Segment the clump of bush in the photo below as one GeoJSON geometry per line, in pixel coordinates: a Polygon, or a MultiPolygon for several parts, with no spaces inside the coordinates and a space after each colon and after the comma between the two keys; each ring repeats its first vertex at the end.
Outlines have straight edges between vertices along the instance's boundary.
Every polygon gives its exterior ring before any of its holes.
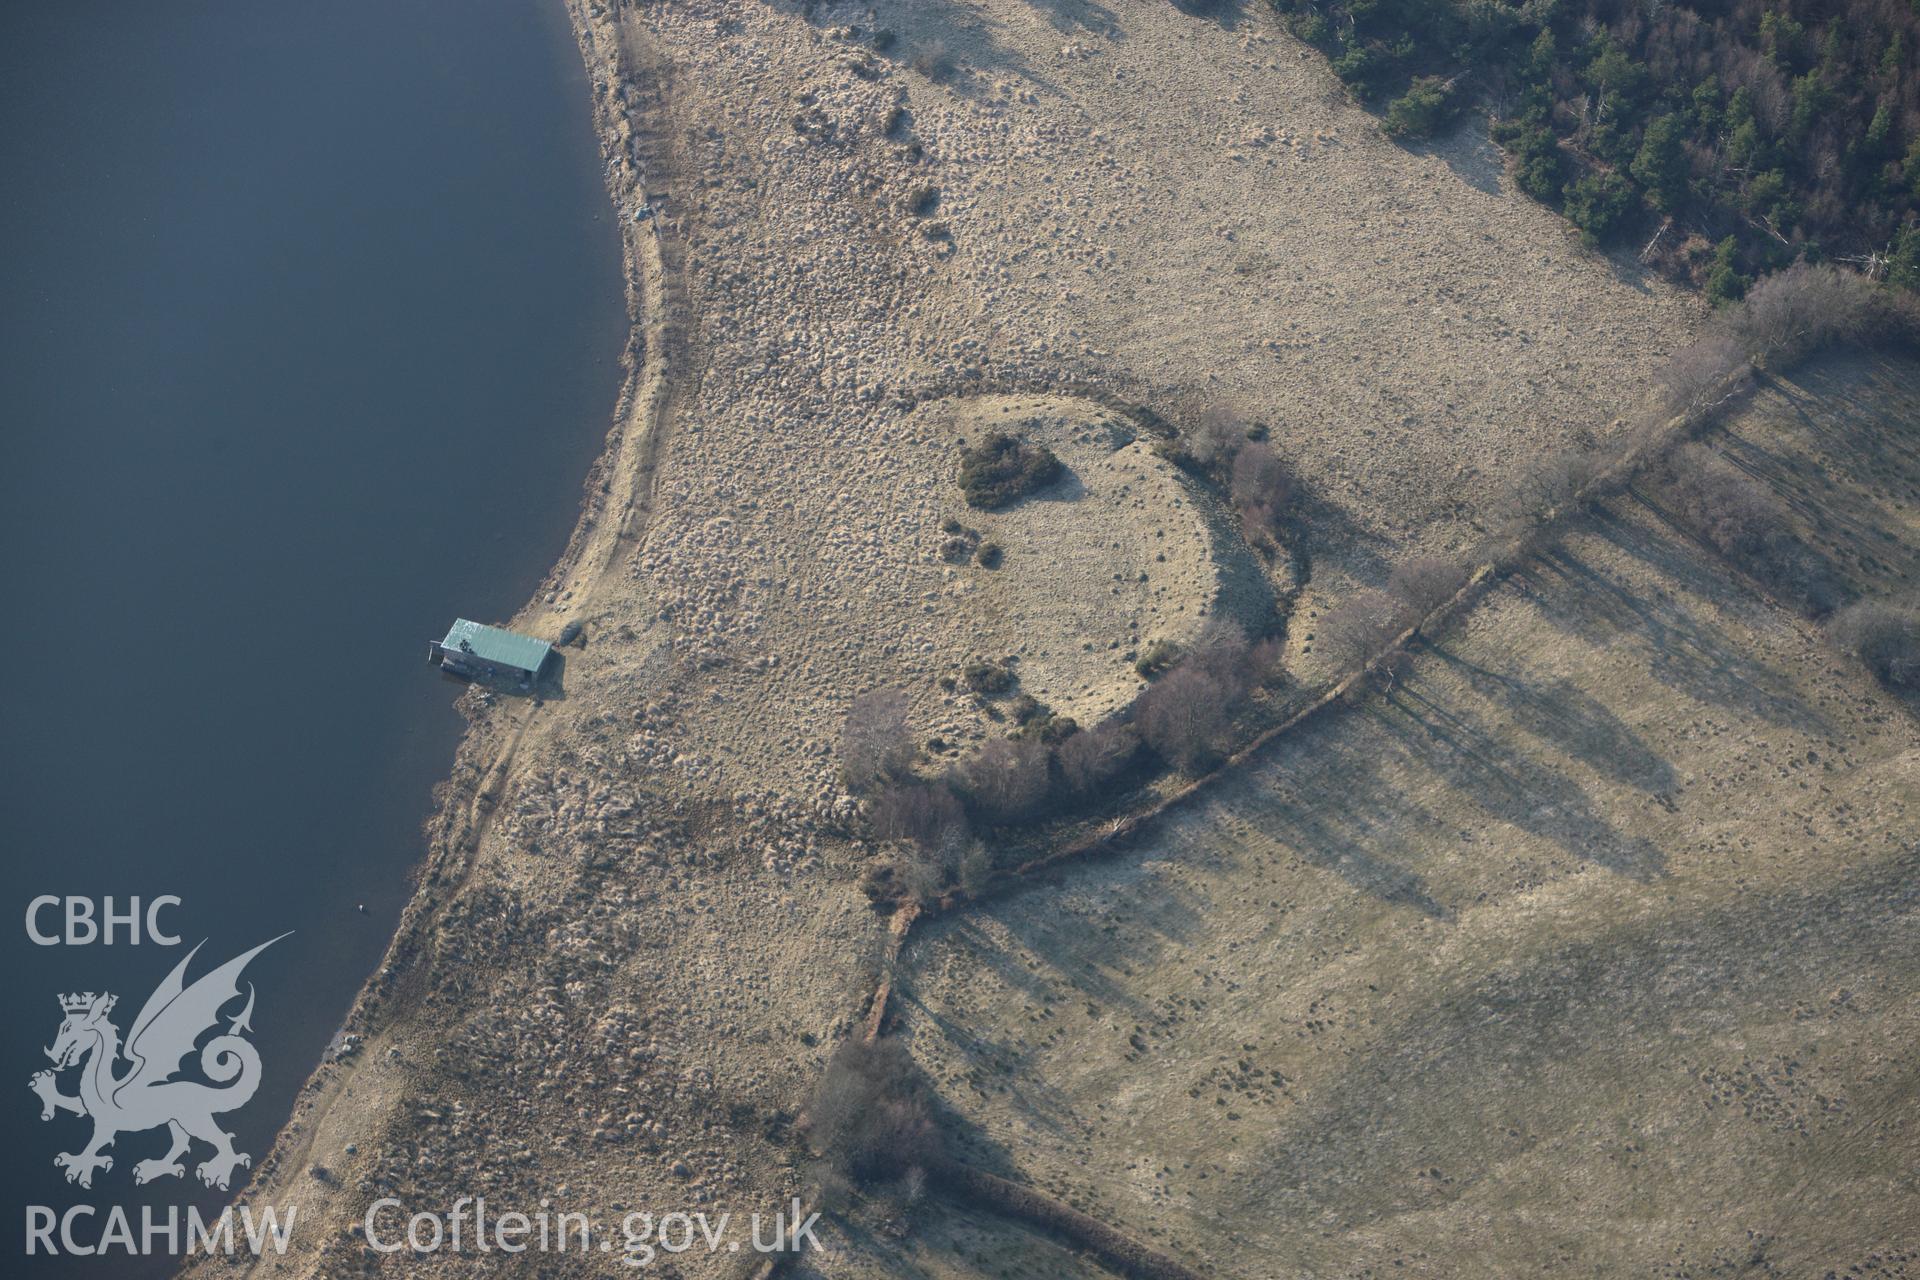
{"type": "MultiPolygon", "coordinates": [[[[1018,693],[989,712],[1018,723],[1013,736],[991,739],[933,779],[914,777],[905,765],[890,773],[876,765],[861,771],[877,780],[867,812],[873,838],[898,847],[869,870],[864,889],[875,904],[937,900],[957,885],[970,891],[992,873],[992,859],[972,832],[1038,820],[1064,801],[1087,803],[1133,768],[1145,747],[1168,766],[1195,774],[1214,764],[1225,746],[1236,703],[1279,668],[1281,645],[1276,639],[1252,644],[1231,628],[1208,637],[1185,656],[1169,645],[1161,653],[1168,664],[1159,680],[1141,692],[1126,713],[1084,729],[1031,696],[1018,693]]],[[[867,753],[894,766],[897,717],[887,704],[871,700],[861,705],[877,712],[859,719],[887,749],[867,753]]],[[[999,688],[998,664],[980,663],[963,673],[968,682],[999,688]]]]}
{"type": "Polygon", "coordinates": [[[979,509],[995,510],[1003,508],[1058,479],[1063,471],[1062,464],[1050,450],[1001,432],[992,432],[976,445],[968,447],[962,452],[959,482],[968,504],[979,509]]]}
{"type": "Polygon", "coordinates": [[[1369,589],[1361,591],[1338,604],[1321,617],[1315,629],[1315,644],[1339,671],[1359,671],[1373,668],[1384,656],[1390,643],[1411,624],[1413,618],[1406,602],[1384,592],[1369,589]]]}
{"type": "Polygon", "coordinates": [[[1182,651],[1177,642],[1162,638],[1151,641],[1134,662],[1134,669],[1141,678],[1151,680],[1156,678],[1172,667],[1180,659],[1182,651]]]}
{"type": "Polygon", "coordinates": [[[1452,81],[1440,76],[1423,76],[1415,79],[1405,93],[1390,104],[1384,117],[1383,126],[1388,136],[1398,140],[1408,141],[1431,138],[1451,123],[1455,113],[1452,81]]]}
{"type": "Polygon", "coordinates": [[[1409,560],[1395,567],[1388,579],[1387,592],[1404,603],[1415,618],[1423,619],[1455,596],[1466,583],[1469,575],[1466,566],[1453,557],[1441,555],[1422,555],[1409,560]]]}
{"type": "Polygon", "coordinates": [[[942,41],[932,40],[918,48],[912,56],[911,65],[917,72],[935,82],[943,82],[951,78],[957,68],[948,46],[942,41]]]}
{"type": "Polygon", "coordinates": [[[942,560],[951,564],[965,563],[976,555],[982,536],[979,530],[971,528],[954,519],[948,518],[942,525],[942,532],[947,535],[942,541],[940,552],[942,560]]]}
{"type": "MultiPolygon", "coordinates": [[[[955,763],[939,781],[897,781],[884,786],[869,809],[876,838],[914,843],[929,867],[909,867],[902,875],[909,893],[936,892],[950,880],[957,854],[937,852],[964,846],[971,823],[984,827],[1029,822],[1045,814],[1061,797],[1084,803],[1133,767],[1144,747],[1169,766],[1194,774],[1213,764],[1225,744],[1236,703],[1278,667],[1280,647],[1274,640],[1252,645],[1236,631],[1226,630],[1207,639],[1184,657],[1168,646],[1164,674],[1137,697],[1127,714],[1084,729],[1028,695],[1018,695],[1004,705],[1020,727],[1012,737],[992,739],[955,763]]],[[[886,883],[871,890],[876,899],[892,894],[893,872],[886,883]]]]}
{"type": "Polygon", "coordinates": [[[1856,656],[1885,686],[1902,691],[1920,690],[1920,613],[1875,601],[1859,601],[1837,612],[1827,625],[1827,635],[1836,646],[1856,656]]]}
{"type": "Polygon", "coordinates": [[[968,690],[984,697],[999,697],[1009,692],[1016,686],[1017,678],[1008,665],[983,659],[970,662],[961,671],[962,680],[968,690]]]}
{"type": "Polygon", "coordinates": [[[901,1177],[913,1170],[937,1166],[946,1156],[946,1143],[936,1115],[932,1091],[906,1049],[896,1041],[883,1038],[870,1043],[855,1038],[841,1042],[831,1057],[806,1114],[805,1130],[814,1149],[833,1173],[860,1184],[901,1177]]]}
{"type": "Polygon", "coordinates": [[[1047,744],[1061,743],[1079,731],[1079,726],[1073,718],[1056,714],[1050,707],[1029,695],[1021,694],[1013,699],[1007,708],[1017,726],[1014,737],[1034,739],[1047,744]]]}

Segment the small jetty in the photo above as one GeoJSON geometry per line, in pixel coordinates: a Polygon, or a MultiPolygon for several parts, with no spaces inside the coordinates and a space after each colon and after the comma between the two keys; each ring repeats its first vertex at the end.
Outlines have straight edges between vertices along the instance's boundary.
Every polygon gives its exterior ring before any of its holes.
{"type": "Polygon", "coordinates": [[[469,678],[506,678],[529,686],[540,677],[552,657],[552,646],[547,642],[508,630],[457,618],[444,638],[429,643],[428,660],[449,673],[469,678]]]}

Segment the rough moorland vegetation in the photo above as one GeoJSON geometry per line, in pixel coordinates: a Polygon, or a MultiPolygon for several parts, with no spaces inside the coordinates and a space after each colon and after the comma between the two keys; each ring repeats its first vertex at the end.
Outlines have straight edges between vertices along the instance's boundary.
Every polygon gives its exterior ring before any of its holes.
{"type": "MultiPolygon", "coordinates": [[[[1911,346],[1917,308],[1912,299],[1843,269],[1799,263],[1759,283],[1662,371],[1642,420],[1604,440],[1590,437],[1539,458],[1496,507],[1486,542],[1465,556],[1426,554],[1393,566],[1383,589],[1358,590],[1321,614],[1312,639],[1333,686],[1347,676],[1384,678],[1389,688],[1406,665],[1405,641],[1441,620],[1471,582],[1533,556],[1574,513],[1627,487],[1781,603],[1828,625],[1833,641],[1896,690],[1917,684],[1914,615],[1898,608],[1856,602],[1831,563],[1798,535],[1780,496],[1696,437],[1756,369],[1781,370],[1836,342],[1876,338],[1911,346]]],[[[1035,698],[1014,695],[1020,679],[1006,664],[977,660],[947,685],[987,700],[1009,699],[1018,728],[939,770],[929,769],[912,741],[901,694],[875,693],[854,700],[842,735],[844,781],[867,798],[871,835],[893,848],[894,858],[877,866],[866,887],[875,902],[934,901],[958,888],[972,894],[998,868],[977,833],[1001,832],[1078,812],[1145,777],[1142,764],[1194,779],[1208,773],[1245,737],[1241,714],[1258,688],[1285,678],[1276,637],[1254,643],[1225,627],[1189,651],[1169,643],[1150,644],[1135,665],[1146,685],[1120,714],[1087,728],[1051,714],[1035,698]]],[[[1171,449],[1186,466],[1226,483],[1251,540],[1278,532],[1295,487],[1261,428],[1216,411],[1171,449]]]]}
{"type": "Polygon", "coordinates": [[[1838,6],[1810,0],[1734,0],[1727,4],[1625,5],[1602,0],[1508,3],[1497,0],[1274,0],[1297,35],[1321,50],[1356,97],[1383,109],[1387,132],[1409,140],[1438,133],[1472,102],[1491,107],[1497,137],[1513,155],[1518,186],[1564,213],[1595,244],[1659,235],[1648,257],[1724,302],[1740,298],[1750,280],[1798,259],[1881,257],[1889,279],[1920,287],[1920,77],[1913,74],[1920,10],[1895,0],[1855,0],[1838,6]]]}

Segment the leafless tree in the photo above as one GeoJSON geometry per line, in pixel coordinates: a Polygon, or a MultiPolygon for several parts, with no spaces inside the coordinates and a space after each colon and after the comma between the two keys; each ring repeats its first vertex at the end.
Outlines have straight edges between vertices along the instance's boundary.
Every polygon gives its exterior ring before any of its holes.
{"type": "Polygon", "coordinates": [[[1275,635],[1261,639],[1253,645],[1248,656],[1248,670],[1254,683],[1261,684],[1275,682],[1284,675],[1283,666],[1286,646],[1284,640],[1275,635]]]}
{"type": "Polygon", "coordinates": [[[1229,719],[1230,690],[1196,664],[1182,663],[1142,692],[1135,704],[1134,721],[1143,740],[1165,761],[1188,773],[1198,772],[1211,762],[1218,753],[1229,719]]]}
{"type": "Polygon", "coordinates": [[[1511,491],[1511,516],[1526,521],[1538,521],[1564,509],[1577,498],[1598,473],[1598,463],[1594,454],[1584,449],[1568,448],[1555,450],[1535,459],[1522,470],[1511,491]]]}
{"type": "Polygon", "coordinates": [[[1240,413],[1226,406],[1214,406],[1200,415],[1187,441],[1188,452],[1198,461],[1209,468],[1229,468],[1236,454],[1248,444],[1246,420],[1240,413]]]}
{"type": "Polygon", "coordinates": [[[1675,352],[1655,376],[1655,383],[1663,406],[1671,413],[1692,420],[1709,411],[1730,394],[1751,374],[1751,366],[1740,344],[1725,332],[1712,332],[1675,352]]]}
{"type": "Polygon", "coordinates": [[[1815,618],[1840,604],[1846,594],[1844,580],[1832,563],[1793,532],[1787,508],[1768,487],[1705,445],[1691,444],[1672,453],[1654,480],[1675,519],[1777,593],[1815,618]]]}
{"type": "Polygon", "coordinates": [[[1294,496],[1296,486],[1290,469],[1273,448],[1264,442],[1253,442],[1245,445],[1234,457],[1230,477],[1230,493],[1235,504],[1243,507],[1258,503],[1279,507],[1285,507],[1294,496]]]}
{"type": "Polygon", "coordinates": [[[1377,590],[1364,590],[1343,601],[1322,616],[1315,628],[1315,644],[1341,671],[1358,671],[1374,663],[1389,644],[1411,621],[1406,603],[1377,590]]]}
{"type": "Polygon", "coordinates": [[[1468,576],[1465,566],[1453,557],[1441,555],[1421,555],[1396,566],[1388,578],[1387,592],[1405,603],[1416,618],[1424,618],[1452,598],[1466,583],[1468,576]]]}
{"type": "Polygon", "coordinates": [[[1132,726],[1120,720],[1109,719],[1068,738],[1056,748],[1056,755],[1065,784],[1077,794],[1085,795],[1096,791],[1116,777],[1131,764],[1140,746],[1139,734],[1132,726]]]}
{"type": "Polygon", "coordinates": [[[957,873],[961,887],[970,894],[977,893],[988,883],[994,868],[993,855],[982,841],[975,839],[969,841],[961,853],[957,866],[957,873]]]}
{"type": "Polygon", "coordinates": [[[1189,665],[1218,681],[1228,699],[1241,697],[1251,688],[1257,678],[1253,671],[1252,649],[1243,632],[1236,625],[1220,625],[1203,638],[1183,661],[1183,665],[1189,665]]]}
{"type": "Polygon", "coordinates": [[[1252,545],[1271,551],[1278,551],[1282,544],[1281,536],[1287,514],[1285,509],[1273,503],[1256,502],[1240,506],[1239,511],[1246,536],[1252,545]]]}
{"type": "Polygon", "coordinates": [[[1031,816],[1046,798],[1049,782],[1049,751],[1042,743],[1029,739],[1000,739],[990,739],[975,753],[959,762],[954,772],[956,782],[970,804],[990,822],[1010,822],[1031,816]]]}
{"type": "Polygon", "coordinates": [[[899,1042],[885,1038],[869,1043],[855,1037],[842,1042],[831,1057],[807,1112],[807,1132],[814,1146],[837,1172],[856,1180],[890,1178],[937,1162],[943,1155],[944,1139],[935,1117],[930,1090],[917,1065],[899,1042]]]}
{"type": "Polygon", "coordinates": [[[1260,546],[1276,549],[1281,541],[1281,532],[1297,500],[1297,483],[1289,467],[1271,447],[1263,442],[1247,443],[1233,458],[1229,474],[1230,497],[1241,518],[1249,540],[1260,546]]]}
{"type": "Polygon", "coordinates": [[[938,849],[957,834],[964,835],[968,827],[962,805],[945,784],[910,780],[885,784],[872,801],[870,817],[875,837],[884,841],[910,841],[923,848],[938,849]]]}
{"type": "Polygon", "coordinates": [[[968,835],[963,825],[947,826],[934,845],[918,844],[906,846],[901,853],[899,863],[899,879],[911,897],[922,904],[931,903],[940,898],[955,881],[963,880],[966,860],[972,850],[980,848],[979,842],[968,835]]]}
{"type": "Polygon", "coordinates": [[[1764,554],[1782,529],[1782,510],[1768,489],[1707,446],[1695,443],[1681,447],[1666,460],[1661,475],[1664,491],[1676,517],[1715,548],[1734,558],[1752,558],[1764,554]]]}
{"type": "Polygon", "coordinates": [[[897,690],[876,690],[861,695],[854,700],[844,725],[840,742],[840,760],[848,784],[856,789],[866,788],[881,780],[901,776],[912,762],[914,752],[907,721],[908,700],[897,690]]]}
{"type": "Polygon", "coordinates": [[[1874,285],[1859,274],[1827,264],[1816,265],[1800,262],[1756,283],[1727,321],[1731,335],[1752,357],[1775,368],[1787,364],[1832,340],[1861,336],[1874,312],[1874,285]]]}
{"type": "Polygon", "coordinates": [[[1907,289],[1887,288],[1876,293],[1872,330],[1877,340],[1891,342],[1909,349],[1920,347],[1920,297],[1907,289]]]}

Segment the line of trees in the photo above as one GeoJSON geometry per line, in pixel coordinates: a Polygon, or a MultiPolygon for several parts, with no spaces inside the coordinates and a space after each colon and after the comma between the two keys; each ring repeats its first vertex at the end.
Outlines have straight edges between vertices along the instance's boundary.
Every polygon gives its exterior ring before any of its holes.
{"type": "Polygon", "coordinates": [[[1267,428],[1226,407],[1215,407],[1202,414],[1191,433],[1170,448],[1173,460],[1203,474],[1223,492],[1241,520],[1244,533],[1251,545],[1272,554],[1280,549],[1286,522],[1291,518],[1299,496],[1299,485],[1291,467],[1269,443],[1267,428]]]}
{"type": "MultiPolygon", "coordinates": [[[[1677,524],[1710,546],[1784,602],[1825,623],[1834,645],[1855,655],[1892,689],[1920,689],[1920,613],[1882,602],[1856,600],[1838,568],[1797,534],[1791,512],[1776,492],[1719,451],[1693,439],[1703,425],[1749,381],[1757,365],[1780,371],[1834,342],[1865,340],[1913,348],[1920,345],[1920,300],[1829,264],[1797,263],[1757,284],[1742,302],[1721,312],[1701,338],[1675,354],[1653,380],[1654,395],[1636,424],[1604,440],[1579,439],[1532,462],[1494,504],[1487,540],[1472,554],[1474,562],[1508,568],[1535,552],[1561,520],[1627,485],[1635,485],[1677,524]]],[[[1465,562],[1421,556],[1394,569],[1384,591],[1364,589],[1333,606],[1317,623],[1314,641],[1339,673],[1392,672],[1400,660],[1395,641],[1455,594],[1471,574],[1465,562]]]]}
{"type": "Polygon", "coordinates": [[[1123,712],[1083,730],[1062,719],[1071,731],[1053,741],[1043,734],[994,738],[936,774],[915,767],[920,758],[907,726],[905,697],[894,691],[871,691],[853,700],[841,737],[840,758],[847,785],[866,796],[869,826],[875,839],[893,846],[900,856],[877,871],[868,888],[878,900],[907,896],[929,902],[955,887],[974,890],[993,872],[993,860],[978,833],[1026,824],[1097,801],[1114,786],[1152,763],[1193,775],[1211,768],[1227,745],[1233,718],[1254,687],[1279,669],[1279,643],[1270,639],[1254,645],[1229,627],[1167,663],[1123,712]]]}
{"type": "MultiPolygon", "coordinates": [[[[1920,343],[1920,303],[1835,266],[1798,263],[1763,281],[1653,378],[1656,395],[1638,424],[1605,440],[1578,440],[1533,462],[1518,478],[1472,563],[1508,565],[1532,552],[1560,519],[1626,484],[1640,482],[1677,522],[1811,617],[1828,619],[1835,644],[1857,655],[1889,686],[1912,689],[1920,679],[1916,614],[1881,604],[1847,604],[1848,590],[1836,569],[1794,533],[1789,513],[1770,489],[1691,436],[1760,365],[1781,369],[1834,341],[1872,337],[1920,343]]],[[[1033,704],[1019,735],[994,739],[937,775],[920,771],[902,694],[878,690],[855,699],[843,730],[839,755],[849,787],[867,796],[872,834],[911,853],[869,886],[876,898],[935,899],[956,886],[972,890],[993,872],[992,858],[975,833],[1034,821],[1094,800],[1150,762],[1194,776],[1207,771],[1227,748],[1236,711],[1253,689],[1280,670],[1280,643],[1222,630],[1187,654],[1167,642],[1151,645],[1136,668],[1150,681],[1124,713],[1084,729],[1033,704]]],[[[1457,596],[1473,576],[1467,559],[1424,554],[1395,567],[1382,590],[1363,590],[1334,606],[1317,622],[1313,642],[1340,675],[1394,668],[1396,640],[1457,596]]],[[[1215,413],[1185,441],[1186,462],[1217,476],[1251,477],[1234,497],[1246,519],[1269,499],[1291,501],[1296,491],[1284,468],[1271,466],[1264,432],[1232,414],[1215,413]]],[[[966,687],[987,698],[1011,697],[1018,678],[1003,664],[979,662],[962,672],[966,687]]]]}

